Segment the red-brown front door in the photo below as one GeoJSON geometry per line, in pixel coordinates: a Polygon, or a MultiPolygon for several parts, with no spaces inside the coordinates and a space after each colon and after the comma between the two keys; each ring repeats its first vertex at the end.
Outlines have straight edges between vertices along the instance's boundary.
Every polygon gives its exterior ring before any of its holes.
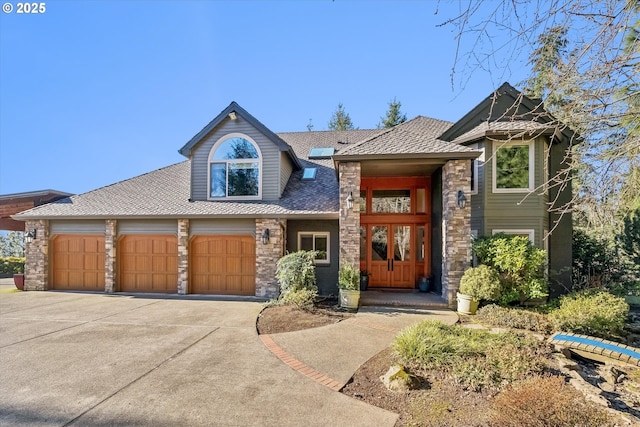
{"type": "Polygon", "coordinates": [[[370,286],[375,287],[414,288],[415,265],[412,247],[414,226],[402,224],[386,224],[384,225],[371,225],[370,230],[370,247],[368,253],[370,257],[370,286]]]}

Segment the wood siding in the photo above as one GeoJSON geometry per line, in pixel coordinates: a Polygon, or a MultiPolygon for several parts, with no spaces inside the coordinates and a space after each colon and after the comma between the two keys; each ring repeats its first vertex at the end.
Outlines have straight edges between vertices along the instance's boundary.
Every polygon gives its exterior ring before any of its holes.
{"type": "Polygon", "coordinates": [[[178,265],[177,246],[177,237],[170,235],[126,235],[119,240],[118,251],[118,289],[123,292],[140,292],[177,293],[178,265]]]}
{"type": "Polygon", "coordinates": [[[230,133],[240,133],[248,136],[259,145],[262,157],[262,200],[277,200],[280,196],[281,173],[280,168],[280,153],[279,148],[239,115],[236,120],[225,119],[221,124],[205,137],[193,151],[191,165],[191,199],[196,200],[208,200],[208,161],[210,152],[214,144],[221,138],[230,133]]]}
{"type": "Polygon", "coordinates": [[[255,237],[251,236],[195,236],[190,243],[190,268],[189,293],[204,294],[249,295],[255,295],[255,282],[256,264],[255,237]]]}
{"type": "Polygon", "coordinates": [[[293,165],[289,157],[286,152],[280,152],[280,187],[279,191],[280,197],[285,189],[292,173],[293,169],[293,165]]]}
{"type": "Polygon", "coordinates": [[[53,237],[50,242],[51,260],[51,289],[62,290],[105,291],[105,239],[103,235],[83,235],[73,234],[71,235],[58,235],[53,237]]]}

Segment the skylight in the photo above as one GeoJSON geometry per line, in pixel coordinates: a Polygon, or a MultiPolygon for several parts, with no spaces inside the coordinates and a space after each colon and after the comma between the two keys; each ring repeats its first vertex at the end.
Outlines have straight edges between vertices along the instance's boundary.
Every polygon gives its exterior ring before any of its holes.
{"type": "Polygon", "coordinates": [[[305,180],[314,180],[316,176],[317,169],[315,168],[304,168],[302,179],[305,180]]]}
{"type": "Polygon", "coordinates": [[[315,147],[310,150],[309,155],[309,159],[328,159],[334,154],[335,150],[333,147],[315,147]]]}

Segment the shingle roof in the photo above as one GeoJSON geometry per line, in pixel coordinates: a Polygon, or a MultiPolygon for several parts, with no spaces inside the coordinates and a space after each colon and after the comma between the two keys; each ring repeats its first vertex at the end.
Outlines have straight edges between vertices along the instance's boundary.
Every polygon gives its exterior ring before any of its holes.
{"type": "Polygon", "coordinates": [[[335,156],[339,159],[346,157],[403,155],[412,155],[466,153],[473,155],[474,151],[466,147],[437,139],[438,135],[442,134],[452,123],[430,118],[419,116],[411,120],[383,131],[343,150],[335,156]]]}
{"type": "MultiPolygon", "coordinates": [[[[178,218],[191,217],[241,217],[315,215],[320,216],[332,216],[338,212],[337,182],[332,185],[326,178],[318,180],[317,185],[302,186],[299,179],[291,180],[293,184],[289,186],[280,200],[274,201],[225,201],[215,202],[201,201],[189,202],[190,161],[185,161],[79,195],[74,196],[34,208],[16,215],[16,219],[23,220],[39,218],[107,218],[152,217],[178,218]]],[[[334,175],[332,182],[336,181],[334,172],[325,168],[319,168],[318,174],[323,177],[334,175]]]]}
{"type": "Polygon", "coordinates": [[[518,121],[483,122],[465,133],[455,138],[452,142],[459,144],[467,142],[493,134],[503,134],[511,137],[515,137],[527,134],[549,131],[557,127],[552,124],[518,120],[518,121]]]}

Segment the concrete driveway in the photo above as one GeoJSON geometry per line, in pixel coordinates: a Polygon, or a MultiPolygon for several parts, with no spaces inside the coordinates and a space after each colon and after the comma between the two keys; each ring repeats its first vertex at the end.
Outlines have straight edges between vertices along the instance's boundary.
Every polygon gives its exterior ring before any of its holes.
{"type": "Polygon", "coordinates": [[[301,375],[284,364],[262,344],[255,331],[255,319],[261,308],[261,303],[123,296],[51,292],[22,292],[18,293],[0,293],[0,425],[25,426],[182,426],[197,425],[220,426],[320,426],[333,425],[356,426],[393,426],[398,417],[394,414],[347,397],[301,375]]]}

